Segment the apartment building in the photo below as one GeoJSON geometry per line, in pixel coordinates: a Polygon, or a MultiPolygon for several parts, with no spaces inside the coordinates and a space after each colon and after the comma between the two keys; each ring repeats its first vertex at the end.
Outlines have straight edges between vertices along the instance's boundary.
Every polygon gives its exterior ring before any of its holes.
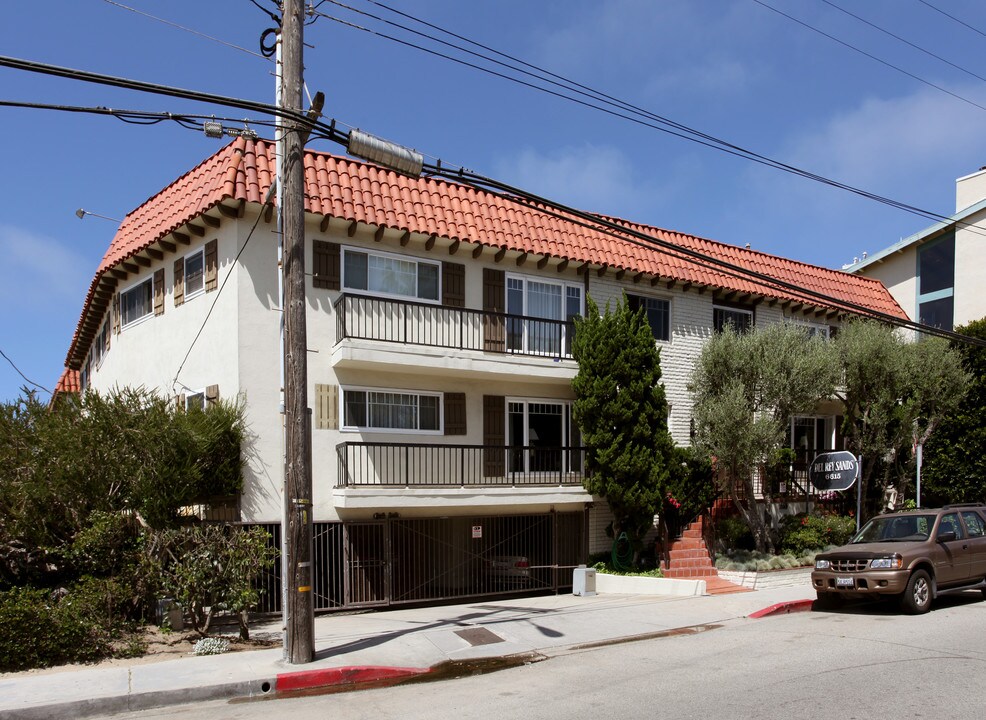
{"type": "MultiPolygon", "coordinates": [[[[316,542],[316,609],[359,607],[571,586],[571,568],[605,547],[606,504],[583,490],[584,450],[571,414],[573,321],[591,296],[600,307],[626,296],[645,310],[661,354],[672,437],[682,445],[690,441],[691,404],[686,384],[704,341],[727,321],[741,328],[768,322],[799,321],[824,334],[841,321],[837,305],[686,258],[667,247],[682,248],[881,312],[904,316],[899,306],[877,281],[658,228],[620,221],[623,228],[671,245],[659,247],[473,188],[437,179],[413,178],[345,157],[308,151],[305,158],[308,369],[316,542]]],[[[269,192],[274,168],[273,143],[239,138],[126,215],[94,277],[67,358],[62,387],[104,390],[125,385],[153,388],[187,406],[233,397],[244,402],[249,435],[244,487],[235,509],[239,521],[276,527],[282,516],[283,463],[278,242],[269,192]]],[[[802,418],[798,430],[814,445],[832,445],[837,408],[820,408],[818,418],[802,418]]]]}

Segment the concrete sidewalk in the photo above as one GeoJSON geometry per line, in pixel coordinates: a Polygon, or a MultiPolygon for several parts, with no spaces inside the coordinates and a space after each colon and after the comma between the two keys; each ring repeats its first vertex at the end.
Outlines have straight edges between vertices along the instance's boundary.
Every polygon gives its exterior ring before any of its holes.
{"type": "MultiPolygon", "coordinates": [[[[686,597],[602,594],[587,598],[568,595],[483,601],[460,605],[397,610],[351,615],[319,616],[315,622],[316,659],[308,665],[286,665],[281,648],[177,659],[127,667],[88,667],[53,673],[23,673],[0,676],[0,718],[82,717],[214,699],[266,695],[322,686],[382,684],[428,673],[448,662],[465,662],[504,657],[516,662],[535,661],[593,645],[656,637],[676,630],[807,608],[814,594],[808,585],[725,595],[686,597]]],[[[255,628],[255,632],[280,631],[280,622],[255,628]]]]}

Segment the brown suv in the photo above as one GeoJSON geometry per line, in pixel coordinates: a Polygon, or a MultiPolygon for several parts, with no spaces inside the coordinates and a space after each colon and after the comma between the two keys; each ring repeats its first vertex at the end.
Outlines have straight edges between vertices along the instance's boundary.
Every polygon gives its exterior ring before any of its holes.
{"type": "Polygon", "coordinates": [[[976,588],[986,592],[986,505],[981,504],[947,505],[940,509],[925,509],[875,516],[867,522],[849,544],[817,555],[812,580],[820,606],[832,606],[849,597],[898,596],[902,610],[915,614],[929,611],[933,598],[941,593],[976,588]]]}

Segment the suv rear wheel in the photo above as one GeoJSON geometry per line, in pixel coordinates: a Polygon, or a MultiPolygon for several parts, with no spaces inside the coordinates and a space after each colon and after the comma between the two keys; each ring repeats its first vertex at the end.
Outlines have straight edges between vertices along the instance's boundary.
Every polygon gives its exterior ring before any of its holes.
{"type": "Polygon", "coordinates": [[[910,577],[906,589],[901,598],[900,603],[903,610],[911,614],[919,614],[929,612],[932,599],[932,584],[928,573],[924,570],[916,570],[910,577]]]}

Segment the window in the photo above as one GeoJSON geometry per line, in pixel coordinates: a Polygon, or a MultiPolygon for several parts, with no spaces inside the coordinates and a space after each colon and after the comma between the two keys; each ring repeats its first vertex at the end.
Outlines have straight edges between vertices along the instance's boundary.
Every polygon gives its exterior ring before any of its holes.
{"type": "Polygon", "coordinates": [[[919,323],[950,330],[954,327],[954,277],[955,255],[954,233],[949,233],[939,239],[921,246],[918,250],[918,291],[917,302],[919,323]]]}
{"type": "Polygon", "coordinates": [[[507,323],[507,351],[512,352],[561,356],[570,354],[574,328],[573,318],[582,314],[582,286],[536,280],[521,276],[507,276],[506,309],[509,316],[507,323]]]}
{"type": "Polygon", "coordinates": [[[834,449],[835,439],[835,418],[831,416],[827,417],[804,417],[796,416],[791,419],[791,447],[795,452],[796,463],[810,463],[818,453],[834,449]]]}
{"type": "Polygon", "coordinates": [[[204,275],[205,263],[203,249],[184,257],[184,298],[187,299],[192,296],[204,291],[204,275]]]}
{"type": "Polygon", "coordinates": [[[808,337],[820,337],[824,339],[829,339],[831,330],[830,326],[819,323],[810,322],[792,318],[790,322],[805,330],[808,337]]]}
{"type": "Polygon", "coordinates": [[[571,449],[582,441],[577,428],[572,421],[570,404],[566,402],[542,400],[510,400],[507,404],[507,418],[510,472],[562,472],[581,469],[581,453],[571,449]]]}
{"type": "Polygon", "coordinates": [[[982,537],[986,532],[986,526],[983,521],[982,517],[975,512],[970,511],[966,511],[960,513],[964,521],[969,537],[982,537]]]}
{"type": "Polygon", "coordinates": [[[343,276],[344,289],[367,291],[374,294],[410,298],[438,302],[440,297],[440,263],[409,259],[395,256],[344,249],[343,276]]]}
{"type": "Polygon", "coordinates": [[[736,333],[744,333],[750,330],[753,325],[753,313],[751,310],[713,306],[713,326],[715,332],[722,332],[727,325],[730,325],[736,333]]]}
{"type": "Polygon", "coordinates": [[[670,340],[670,300],[632,295],[627,294],[627,298],[630,310],[635,312],[643,307],[654,338],[665,342],[670,340]]]}
{"type": "Polygon", "coordinates": [[[120,311],[123,327],[130,325],[153,313],[153,280],[149,278],[144,281],[121,293],[120,298],[120,311]]]}
{"type": "Polygon", "coordinates": [[[185,409],[186,411],[194,409],[201,410],[205,410],[206,406],[206,394],[204,390],[191,393],[185,396],[185,409]]]}
{"type": "Polygon", "coordinates": [[[108,320],[103,325],[100,331],[92,343],[91,354],[91,364],[98,367],[101,363],[106,351],[110,329],[108,320]]]}
{"type": "Polygon", "coordinates": [[[945,532],[955,532],[955,539],[960,539],[964,536],[958,519],[958,515],[954,513],[950,513],[942,516],[940,520],[936,535],[939,539],[945,532]]]}
{"type": "Polygon", "coordinates": [[[370,429],[424,431],[437,432],[441,430],[440,394],[421,394],[381,390],[344,389],[343,396],[344,427],[348,429],[370,429]]]}

